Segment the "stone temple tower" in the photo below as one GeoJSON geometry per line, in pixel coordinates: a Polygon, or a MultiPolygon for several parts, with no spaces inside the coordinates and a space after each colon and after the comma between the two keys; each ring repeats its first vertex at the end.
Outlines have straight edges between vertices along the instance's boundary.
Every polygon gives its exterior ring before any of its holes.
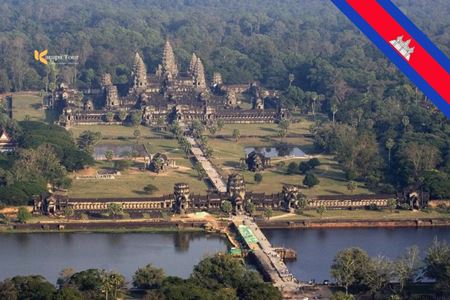
{"type": "Polygon", "coordinates": [[[139,94],[145,91],[147,87],[148,82],[147,81],[147,70],[144,62],[142,58],[138,52],[136,52],[133,68],[132,75],[132,87],[130,91],[134,93],[139,94]]]}
{"type": "Polygon", "coordinates": [[[178,183],[174,185],[174,211],[179,214],[185,214],[186,210],[189,208],[190,196],[190,190],[189,185],[182,183],[178,183]]]}
{"type": "Polygon", "coordinates": [[[194,53],[193,52],[189,67],[189,74],[192,76],[194,76],[194,74],[197,63],[198,58],[196,54],[194,53]]]}
{"type": "Polygon", "coordinates": [[[244,203],[246,192],[245,181],[243,176],[239,174],[236,173],[229,176],[227,186],[227,192],[233,206],[234,213],[238,214],[242,212],[244,208],[244,203]]]}
{"type": "Polygon", "coordinates": [[[164,75],[167,76],[171,76],[169,77],[174,78],[178,76],[178,68],[176,62],[175,56],[173,50],[173,49],[169,41],[170,40],[167,40],[164,47],[162,66],[162,70],[164,75]]]}
{"type": "Polygon", "coordinates": [[[206,83],[204,67],[202,62],[200,58],[197,58],[197,62],[194,71],[194,86],[200,90],[205,90],[207,87],[206,83]]]}

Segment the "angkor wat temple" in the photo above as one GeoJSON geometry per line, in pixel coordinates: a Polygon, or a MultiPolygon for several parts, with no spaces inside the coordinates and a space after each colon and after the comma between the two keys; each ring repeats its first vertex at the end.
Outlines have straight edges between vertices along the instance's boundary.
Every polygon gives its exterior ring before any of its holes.
{"type": "Polygon", "coordinates": [[[175,120],[185,124],[197,119],[207,124],[221,119],[225,123],[273,123],[288,117],[288,112],[279,105],[277,99],[278,92],[263,89],[256,83],[233,85],[225,85],[219,72],[214,73],[211,81],[207,82],[203,61],[194,52],[187,72],[180,72],[176,60],[171,44],[168,40],[164,47],[162,62],[152,74],[147,73],[147,68],[140,54],[136,52],[128,93],[124,96],[119,95],[118,87],[113,84],[111,74],[103,74],[100,90],[96,96],[103,99],[101,107],[90,98],[80,92],[61,85],[51,98],[49,105],[53,108],[61,112],[59,123],[66,128],[75,125],[120,124],[135,114],[142,119],[142,124],[151,126],[171,123],[175,120]],[[241,100],[244,96],[251,101],[251,108],[245,109],[241,108],[241,100]]]}

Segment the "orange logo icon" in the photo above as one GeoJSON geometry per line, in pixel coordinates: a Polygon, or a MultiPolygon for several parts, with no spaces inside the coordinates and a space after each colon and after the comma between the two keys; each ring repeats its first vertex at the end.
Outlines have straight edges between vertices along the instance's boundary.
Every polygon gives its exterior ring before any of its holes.
{"type": "Polygon", "coordinates": [[[40,52],[36,50],[34,52],[34,58],[35,60],[40,62],[46,65],[48,64],[48,62],[46,58],[47,53],[48,55],[48,51],[47,49],[41,52],[40,52]]]}

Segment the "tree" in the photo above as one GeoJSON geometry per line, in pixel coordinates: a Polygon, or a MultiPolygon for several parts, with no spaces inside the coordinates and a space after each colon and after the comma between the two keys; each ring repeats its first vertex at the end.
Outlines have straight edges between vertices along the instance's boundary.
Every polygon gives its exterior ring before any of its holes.
{"type": "Polygon", "coordinates": [[[289,88],[291,87],[294,80],[295,80],[295,75],[291,73],[290,73],[288,77],[289,81],[289,88]]]}
{"type": "Polygon", "coordinates": [[[396,278],[399,283],[399,292],[402,293],[406,287],[415,282],[419,275],[420,269],[421,269],[419,248],[416,246],[407,249],[405,254],[396,259],[394,263],[394,270],[396,278]]]}
{"type": "Polygon", "coordinates": [[[331,296],[330,300],[353,300],[356,298],[353,295],[339,291],[338,291],[331,296]]]}
{"type": "Polygon", "coordinates": [[[142,115],[143,115],[141,111],[136,111],[131,114],[131,124],[136,127],[141,124],[142,120],[142,115]]]}
{"type": "Polygon", "coordinates": [[[425,275],[429,278],[435,280],[435,289],[439,295],[443,295],[446,296],[450,295],[450,248],[446,241],[439,241],[435,239],[432,244],[427,251],[426,256],[424,260],[424,267],[425,275]]]}
{"type": "Polygon", "coordinates": [[[232,205],[230,201],[225,200],[224,202],[223,200],[220,207],[223,212],[229,215],[231,214],[232,210],[232,205]]]}
{"type": "Polygon", "coordinates": [[[208,129],[211,135],[213,136],[217,133],[218,129],[216,126],[209,126],[208,129]]]}
{"type": "Polygon", "coordinates": [[[233,139],[234,137],[235,142],[239,142],[238,141],[241,135],[239,129],[234,129],[232,133],[233,139]]]}
{"type": "Polygon", "coordinates": [[[32,216],[28,209],[25,207],[20,207],[17,214],[17,218],[20,223],[25,223],[29,220],[30,220],[32,216]]]}
{"type": "Polygon", "coordinates": [[[387,140],[385,144],[386,149],[387,147],[388,153],[388,165],[390,169],[391,163],[391,151],[392,149],[395,145],[394,139],[390,138],[388,139],[387,140]]]}
{"type": "Polygon", "coordinates": [[[223,120],[219,120],[217,123],[217,128],[219,133],[223,128],[224,128],[225,124],[223,120]]]}
{"type": "Polygon", "coordinates": [[[326,212],[326,207],[322,205],[320,205],[316,210],[316,211],[320,216],[320,218],[322,218],[324,213],[326,212]]]}
{"type": "Polygon", "coordinates": [[[311,169],[315,169],[317,167],[321,165],[321,163],[319,159],[317,158],[313,158],[309,160],[307,164],[308,164],[311,169]]]}
{"type": "Polygon", "coordinates": [[[192,124],[192,131],[195,137],[200,138],[203,134],[205,130],[205,126],[198,120],[195,120],[192,124]]]}
{"type": "Polygon", "coordinates": [[[392,213],[395,208],[397,207],[397,203],[396,199],[389,199],[387,202],[387,206],[390,212],[392,213]]]}
{"type": "Polygon", "coordinates": [[[320,182],[320,181],[315,175],[311,173],[307,173],[303,181],[303,185],[308,186],[306,187],[311,188],[319,184],[320,182]]]}
{"type": "Polygon", "coordinates": [[[293,162],[289,163],[289,164],[287,168],[287,174],[292,175],[296,173],[298,168],[299,168],[299,167],[296,162],[293,162]]]}
{"type": "Polygon", "coordinates": [[[70,287],[64,287],[59,290],[58,291],[56,295],[55,300],[83,300],[83,296],[81,292],[74,288],[70,287]]]}
{"type": "Polygon", "coordinates": [[[304,162],[300,162],[299,167],[299,169],[300,173],[304,175],[305,174],[312,169],[311,168],[311,167],[309,163],[302,161],[304,162]]]}
{"type": "Polygon", "coordinates": [[[257,184],[261,183],[263,179],[263,175],[260,173],[255,173],[254,178],[254,179],[257,184]]]}
{"type": "Polygon", "coordinates": [[[141,136],[141,133],[139,129],[135,129],[137,130],[134,130],[133,135],[136,140],[136,143],[139,143],[139,140],[141,136]]]}
{"type": "Polygon", "coordinates": [[[68,219],[69,219],[74,216],[75,213],[73,208],[72,206],[68,206],[64,208],[64,216],[68,219]]]}
{"type": "Polygon", "coordinates": [[[268,220],[273,216],[273,212],[272,208],[268,207],[270,208],[265,209],[264,211],[264,215],[268,220]]]}
{"type": "Polygon", "coordinates": [[[11,85],[8,74],[7,75],[6,69],[3,69],[3,67],[0,71],[0,93],[9,93],[11,90],[11,85]]]}
{"type": "Polygon", "coordinates": [[[17,291],[18,299],[33,299],[52,300],[56,294],[56,290],[54,286],[50,283],[43,277],[38,275],[39,276],[17,276],[12,278],[11,281],[14,285],[17,291]]]}
{"type": "Polygon", "coordinates": [[[113,218],[124,215],[123,214],[123,208],[121,204],[115,203],[109,203],[107,207],[108,215],[113,218]]]}
{"type": "Polygon", "coordinates": [[[108,111],[105,116],[107,122],[109,123],[114,121],[115,114],[113,112],[109,111],[108,111]]]}
{"type": "Polygon", "coordinates": [[[206,172],[203,167],[201,163],[200,162],[196,162],[194,165],[194,169],[197,173],[198,178],[199,180],[203,180],[206,175],[206,172]]]}
{"type": "Polygon", "coordinates": [[[337,283],[345,288],[345,293],[348,294],[348,290],[350,286],[361,281],[363,277],[361,274],[370,259],[366,252],[359,248],[349,248],[341,251],[337,253],[333,261],[331,268],[331,275],[335,278],[337,283]]]}
{"type": "Polygon", "coordinates": [[[279,122],[278,127],[279,128],[278,135],[281,139],[282,138],[286,137],[288,130],[290,126],[290,121],[287,119],[283,119],[279,122]]]}
{"type": "Polygon", "coordinates": [[[381,257],[375,258],[370,258],[367,265],[364,267],[362,283],[368,288],[370,293],[372,294],[372,298],[374,299],[376,294],[381,291],[390,283],[393,278],[393,267],[391,262],[385,258],[381,257]]]}
{"type": "Polygon", "coordinates": [[[251,216],[253,215],[256,209],[255,205],[250,201],[247,201],[244,208],[247,213],[251,216]]]}
{"type": "Polygon", "coordinates": [[[83,131],[77,139],[77,143],[80,149],[86,151],[93,154],[94,146],[100,141],[101,137],[101,132],[83,131]]]}
{"type": "Polygon", "coordinates": [[[107,150],[104,155],[105,155],[106,160],[109,161],[109,162],[113,160],[114,156],[114,154],[112,150],[107,150]]]}
{"type": "Polygon", "coordinates": [[[162,284],[165,277],[165,273],[162,269],[154,267],[152,264],[149,264],[144,267],[138,269],[135,273],[133,277],[133,287],[140,289],[152,289],[159,288],[162,284]]]}
{"type": "Polygon", "coordinates": [[[144,191],[144,192],[148,194],[152,194],[157,191],[159,190],[158,187],[155,186],[151,184],[146,185],[143,189],[144,191]]]}
{"type": "Polygon", "coordinates": [[[349,181],[347,184],[347,190],[349,190],[353,195],[353,192],[357,189],[357,185],[356,182],[352,181],[349,181]]]}
{"type": "Polygon", "coordinates": [[[114,169],[118,171],[124,171],[131,167],[132,163],[130,160],[118,160],[114,161],[114,169]]]}
{"type": "Polygon", "coordinates": [[[128,114],[127,111],[123,110],[120,110],[118,114],[118,116],[119,120],[123,123],[126,119],[128,114]]]}
{"type": "Polygon", "coordinates": [[[105,296],[106,300],[110,299],[115,300],[119,298],[121,298],[123,292],[125,288],[125,278],[121,274],[114,272],[107,272],[103,270],[101,273],[102,286],[102,290],[105,296]]]}

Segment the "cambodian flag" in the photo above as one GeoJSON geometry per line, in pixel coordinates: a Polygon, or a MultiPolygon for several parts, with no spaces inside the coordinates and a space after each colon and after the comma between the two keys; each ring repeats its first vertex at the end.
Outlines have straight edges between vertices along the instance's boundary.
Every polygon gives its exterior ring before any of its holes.
{"type": "MultiPolygon", "coordinates": [[[[450,118],[450,61],[393,3],[389,0],[332,0],[336,6],[346,14],[348,18],[356,24],[397,66],[403,72],[423,91],[448,118],[450,118]]],[[[431,0],[429,5],[433,5],[431,0]]]]}

